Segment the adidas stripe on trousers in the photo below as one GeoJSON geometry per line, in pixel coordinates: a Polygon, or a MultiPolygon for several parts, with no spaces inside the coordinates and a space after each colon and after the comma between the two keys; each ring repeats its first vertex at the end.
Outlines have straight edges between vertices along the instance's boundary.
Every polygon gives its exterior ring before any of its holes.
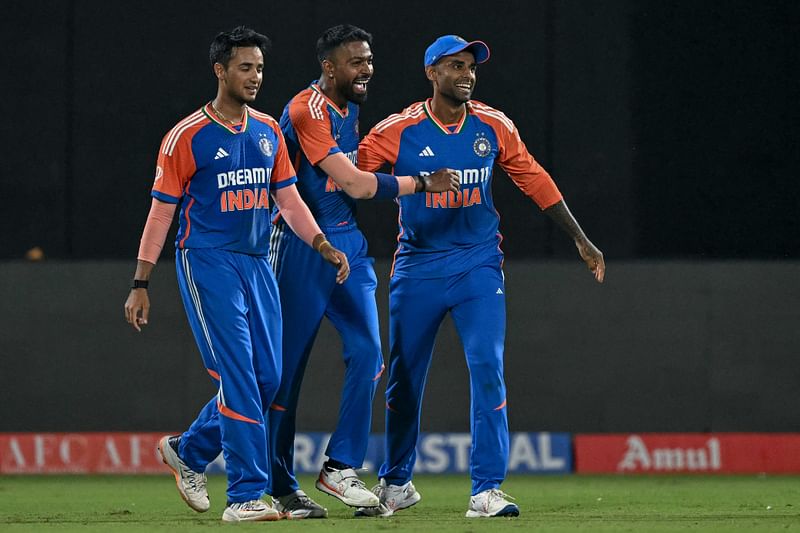
{"type": "Polygon", "coordinates": [[[277,285],[266,256],[255,256],[215,249],[185,249],[177,251],[177,271],[179,288],[190,325],[206,368],[218,388],[218,392],[205,406],[181,439],[178,454],[189,467],[201,473],[223,451],[228,480],[227,495],[228,503],[243,502],[260,498],[268,488],[269,478],[267,411],[278,389],[281,372],[281,315],[277,285]]]}

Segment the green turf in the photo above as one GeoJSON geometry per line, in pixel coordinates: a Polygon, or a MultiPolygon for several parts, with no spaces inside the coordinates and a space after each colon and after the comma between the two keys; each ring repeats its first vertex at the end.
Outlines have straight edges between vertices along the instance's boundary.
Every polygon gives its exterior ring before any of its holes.
{"type": "MultiPolygon", "coordinates": [[[[404,531],[472,532],[492,530],[517,531],[671,531],[682,530],[715,531],[800,531],[800,477],[730,476],[621,477],[617,476],[512,476],[504,485],[504,489],[516,498],[522,514],[519,518],[465,519],[470,480],[462,476],[418,476],[414,483],[424,498],[419,504],[388,519],[354,519],[351,510],[337,501],[314,490],[312,478],[303,478],[301,482],[311,495],[328,508],[330,516],[327,520],[301,520],[237,525],[246,529],[263,528],[286,531],[326,530],[399,532],[404,531]]],[[[171,532],[198,531],[230,526],[221,524],[220,517],[223,509],[225,482],[222,476],[210,477],[211,510],[204,514],[193,513],[178,497],[172,478],[167,476],[5,476],[0,479],[0,531],[167,531],[171,532]]]]}

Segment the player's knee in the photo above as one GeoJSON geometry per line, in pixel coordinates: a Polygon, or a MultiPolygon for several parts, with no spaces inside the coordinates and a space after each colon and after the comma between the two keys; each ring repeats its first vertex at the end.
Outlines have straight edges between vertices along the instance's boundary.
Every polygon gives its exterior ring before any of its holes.
{"type": "Polygon", "coordinates": [[[277,395],[279,391],[280,385],[280,379],[275,379],[271,378],[263,380],[259,384],[263,401],[265,402],[267,407],[273,402],[277,395]]]}
{"type": "Polygon", "coordinates": [[[364,376],[372,378],[383,366],[383,359],[380,347],[372,344],[363,344],[363,345],[355,347],[345,355],[345,363],[348,371],[352,371],[364,376]]]}

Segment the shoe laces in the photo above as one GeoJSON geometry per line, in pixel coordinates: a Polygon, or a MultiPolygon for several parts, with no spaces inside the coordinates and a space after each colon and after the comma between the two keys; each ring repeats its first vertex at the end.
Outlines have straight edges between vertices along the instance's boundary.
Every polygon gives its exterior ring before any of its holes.
{"type": "Polygon", "coordinates": [[[380,483],[376,484],[371,490],[371,492],[377,496],[382,503],[383,501],[383,497],[386,487],[386,486],[380,483]]]}
{"type": "Polygon", "coordinates": [[[491,489],[489,492],[489,498],[502,499],[506,499],[515,500],[515,498],[509,495],[503,491],[499,489],[491,489]]]}
{"type": "Polygon", "coordinates": [[[249,501],[230,504],[230,507],[235,510],[248,511],[259,511],[263,510],[267,507],[265,503],[259,500],[251,500],[249,501]]]}
{"type": "Polygon", "coordinates": [[[353,478],[349,478],[349,487],[353,488],[353,487],[365,490],[366,491],[367,490],[365,484],[360,478],[356,477],[351,477],[353,478]]]}
{"type": "Polygon", "coordinates": [[[298,494],[288,501],[283,507],[290,510],[313,508],[319,507],[310,497],[305,494],[298,494]]]}
{"type": "Polygon", "coordinates": [[[365,485],[358,476],[356,469],[352,468],[348,468],[344,469],[332,469],[329,471],[337,473],[340,477],[342,483],[347,483],[349,487],[360,487],[366,489],[365,485]]]}
{"type": "Polygon", "coordinates": [[[187,466],[183,468],[184,478],[193,490],[197,491],[201,489],[206,483],[205,474],[196,472],[187,466]]]}

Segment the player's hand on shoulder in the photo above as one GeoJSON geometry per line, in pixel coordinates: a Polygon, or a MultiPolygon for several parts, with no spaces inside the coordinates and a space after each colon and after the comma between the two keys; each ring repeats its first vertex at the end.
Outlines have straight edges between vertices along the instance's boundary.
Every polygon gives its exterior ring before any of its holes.
{"type": "Polygon", "coordinates": [[[605,272],[605,266],[603,254],[593,243],[586,238],[581,239],[576,239],[575,243],[581,257],[593,274],[595,278],[599,283],[603,283],[605,272]]]}
{"type": "Polygon", "coordinates": [[[137,331],[141,332],[141,327],[147,324],[148,320],[150,305],[148,293],[146,289],[131,289],[127,299],[124,305],[125,319],[137,331]]]}
{"type": "Polygon", "coordinates": [[[427,192],[443,192],[448,191],[457,192],[460,188],[460,176],[452,169],[443,168],[429,175],[421,177],[425,185],[424,190],[427,192]]]}

